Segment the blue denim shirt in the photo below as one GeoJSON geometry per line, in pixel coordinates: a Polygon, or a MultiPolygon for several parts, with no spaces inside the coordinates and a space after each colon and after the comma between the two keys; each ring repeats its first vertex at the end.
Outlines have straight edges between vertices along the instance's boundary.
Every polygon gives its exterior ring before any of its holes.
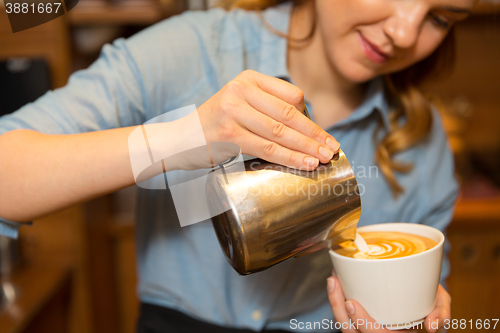
{"type": "MultiPolygon", "coordinates": [[[[45,133],[78,133],[140,124],[165,112],[192,104],[201,105],[225,84],[247,68],[272,76],[290,78],[286,64],[286,40],[267,30],[256,13],[242,10],[227,12],[221,9],[213,9],[207,12],[188,12],[161,22],[127,39],[118,39],[111,45],[104,46],[100,58],[88,68],[72,75],[67,86],[47,93],[35,102],[27,105],[11,115],[0,118],[0,134],[14,129],[29,128],[45,133]]],[[[136,230],[139,283],[138,292],[141,301],[176,309],[202,320],[225,326],[254,329],[290,329],[290,319],[301,321],[319,321],[333,318],[326,291],[326,278],[331,275],[332,265],[326,251],[287,261],[263,272],[248,276],[239,276],[225,260],[210,222],[206,221],[180,228],[169,191],[139,189],[136,230]]],[[[444,231],[451,219],[458,188],[454,174],[453,161],[439,117],[435,114],[430,136],[418,145],[396,156],[399,160],[415,163],[411,173],[396,175],[407,192],[395,201],[384,177],[374,167],[374,151],[377,144],[372,137],[376,128],[382,121],[383,132],[387,130],[389,107],[384,95],[382,79],[375,79],[371,83],[363,103],[346,119],[327,129],[341,144],[353,167],[362,190],[362,211],[359,225],[392,222],[407,222],[428,224],[444,231]]],[[[263,11],[264,17],[274,28],[287,33],[291,6],[286,4],[263,11]]],[[[15,236],[17,224],[7,222],[0,225],[0,233],[15,236]]],[[[446,261],[442,271],[443,279],[449,272],[446,261]]],[[[313,119],[315,110],[307,103],[313,119]]]]}

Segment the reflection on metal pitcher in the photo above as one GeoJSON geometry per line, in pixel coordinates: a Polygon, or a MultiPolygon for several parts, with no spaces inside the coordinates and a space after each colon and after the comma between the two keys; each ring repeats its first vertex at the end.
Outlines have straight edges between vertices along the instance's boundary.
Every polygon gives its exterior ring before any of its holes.
{"type": "Polygon", "coordinates": [[[355,237],[355,231],[361,212],[360,194],[354,173],[344,153],[340,150],[329,163],[319,166],[317,170],[311,172],[292,169],[258,159],[245,161],[245,172],[214,172],[209,175],[206,190],[211,210],[225,212],[212,218],[213,224],[222,249],[228,261],[238,273],[244,275],[264,270],[289,258],[314,252],[355,237]],[[242,201],[240,193],[246,193],[242,201]]]}

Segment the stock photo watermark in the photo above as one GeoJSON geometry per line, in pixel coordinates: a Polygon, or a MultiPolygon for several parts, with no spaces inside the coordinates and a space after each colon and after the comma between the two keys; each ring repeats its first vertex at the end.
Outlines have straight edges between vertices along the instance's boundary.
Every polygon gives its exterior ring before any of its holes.
{"type": "MultiPolygon", "coordinates": [[[[279,165],[268,166],[260,168],[261,163],[257,161],[249,163],[249,171],[266,170],[274,172],[287,173],[292,173],[302,177],[306,177],[314,181],[308,184],[302,182],[296,181],[284,184],[280,182],[276,183],[270,183],[264,187],[255,187],[255,194],[282,196],[280,195],[293,196],[299,195],[305,196],[310,200],[316,196],[331,195],[339,196],[346,195],[351,196],[355,195],[359,196],[365,194],[365,185],[357,183],[357,180],[365,178],[379,178],[379,170],[377,166],[342,166],[328,165],[330,166],[320,165],[315,171],[303,171],[279,165]],[[348,178],[344,181],[332,183],[331,179],[339,178],[351,172],[356,178],[348,178]]],[[[253,188],[252,183],[248,187],[253,188]]]]}
{"type": "Polygon", "coordinates": [[[349,164],[346,158],[336,154],[329,164],[321,164],[315,171],[305,171],[271,163],[249,156],[244,156],[236,144],[223,142],[207,143],[205,137],[196,106],[190,105],[160,115],[135,128],[129,136],[128,141],[130,159],[135,182],[141,188],[152,190],[170,190],[177,215],[181,226],[191,225],[211,218],[224,213],[247,200],[252,200],[257,197],[269,197],[269,201],[284,196],[293,196],[301,200],[325,200],[331,196],[335,196],[347,202],[352,198],[358,198],[365,193],[365,186],[356,181],[365,178],[379,178],[379,167],[349,164]],[[215,201],[213,195],[221,195],[225,190],[224,203],[215,201]]]}
{"type": "MultiPolygon", "coordinates": [[[[295,330],[299,329],[301,330],[305,329],[312,330],[352,330],[367,329],[371,330],[376,329],[411,329],[415,330],[424,329],[423,322],[411,322],[392,324],[393,323],[375,322],[362,319],[358,319],[354,321],[350,319],[348,322],[341,322],[330,319],[324,319],[321,321],[309,322],[311,321],[299,321],[296,319],[290,319],[290,329],[295,330]]],[[[435,328],[437,329],[439,325],[435,324],[435,328]]]]}
{"type": "MultiPolygon", "coordinates": [[[[301,330],[305,329],[310,330],[352,330],[367,329],[371,330],[376,329],[400,329],[424,330],[424,321],[412,322],[400,322],[396,324],[380,322],[375,321],[375,322],[362,319],[358,319],[354,321],[350,319],[348,322],[340,322],[329,319],[324,319],[321,321],[299,321],[296,319],[290,319],[290,330],[301,330]]],[[[440,320],[438,319],[430,323],[431,329],[437,329],[442,328],[446,330],[492,330],[496,330],[500,319],[450,319],[440,320]]]]}

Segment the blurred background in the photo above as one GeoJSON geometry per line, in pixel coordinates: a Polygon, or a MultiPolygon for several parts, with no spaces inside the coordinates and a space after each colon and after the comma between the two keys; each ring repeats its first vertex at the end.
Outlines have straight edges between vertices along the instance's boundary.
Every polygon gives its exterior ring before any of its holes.
{"type": "MultiPolygon", "coordinates": [[[[135,192],[133,187],[69,209],[37,221],[30,227],[21,227],[19,240],[15,241],[0,236],[0,277],[2,284],[0,310],[0,332],[130,333],[135,331],[138,303],[135,293],[134,217],[135,192]]],[[[431,82],[422,87],[441,112],[456,159],[457,172],[462,186],[462,191],[448,235],[453,247],[450,256],[452,271],[448,284],[452,299],[452,318],[470,320],[500,318],[500,72],[500,0],[482,1],[470,18],[456,26],[458,58],[454,74],[439,82],[431,82]]],[[[214,6],[215,0],[80,0],[77,6],[66,15],[34,28],[13,34],[3,4],[0,0],[0,115],[7,114],[34,100],[48,90],[64,86],[70,74],[91,64],[98,57],[101,47],[119,37],[127,37],[152,24],[188,9],[201,10],[214,6]]],[[[495,330],[500,331],[500,323],[495,330]]]]}

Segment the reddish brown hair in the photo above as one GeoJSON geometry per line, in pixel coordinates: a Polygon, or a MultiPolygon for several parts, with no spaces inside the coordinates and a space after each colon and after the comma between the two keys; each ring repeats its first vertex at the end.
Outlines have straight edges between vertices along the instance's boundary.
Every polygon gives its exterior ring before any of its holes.
{"type": "MultiPolygon", "coordinates": [[[[386,91],[391,107],[389,116],[390,122],[390,129],[380,140],[378,135],[383,128],[382,120],[374,134],[374,138],[379,141],[374,158],[386,178],[395,197],[404,192],[404,190],[396,179],[395,172],[406,173],[412,169],[414,165],[394,160],[393,155],[408,149],[415,145],[427,136],[432,125],[432,118],[431,105],[418,87],[424,81],[431,78],[436,79],[452,71],[455,60],[455,35],[452,29],[438,48],[430,56],[418,63],[401,71],[385,76],[386,91]]],[[[239,8],[257,11],[289,1],[294,1],[294,6],[298,6],[309,0],[221,0],[220,5],[228,9],[239,8]]],[[[290,39],[287,35],[274,30],[268,23],[264,21],[265,25],[274,32],[282,37],[290,39]]],[[[312,37],[314,32],[313,28],[305,39],[312,37]]]]}

